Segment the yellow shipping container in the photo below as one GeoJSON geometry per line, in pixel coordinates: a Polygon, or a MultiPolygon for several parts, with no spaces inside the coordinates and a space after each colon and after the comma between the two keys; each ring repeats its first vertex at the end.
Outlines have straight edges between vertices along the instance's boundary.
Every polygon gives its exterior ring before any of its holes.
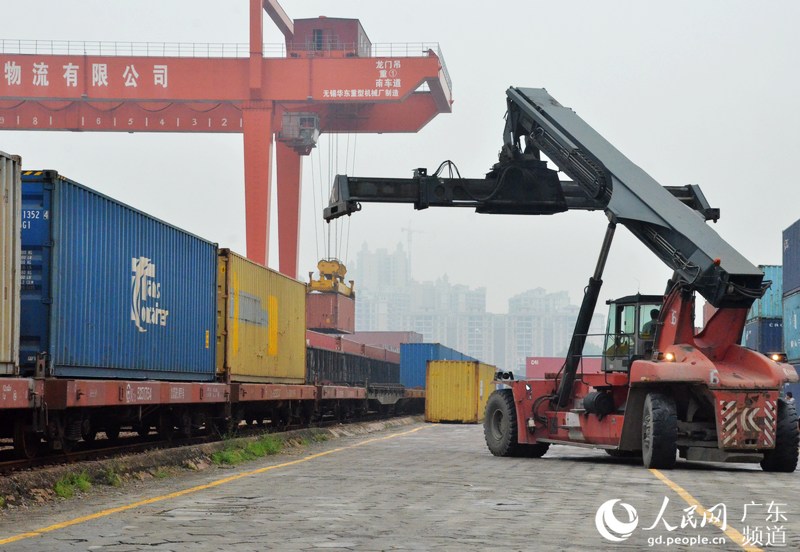
{"type": "Polygon", "coordinates": [[[426,380],[425,420],[431,422],[447,422],[478,423],[482,421],[489,396],[495,389],[493,382],[496,367],[475,361],[429,361],[427,365],[426,380]]]}
{"type": "Polygon", "coordinates": [[[262,266],[226,249],[219,252],[218,277],[217,372],[225,380],[243,382],[303,383],[305,379],[305,306],[306,288],[305,284],[262,266]]]}

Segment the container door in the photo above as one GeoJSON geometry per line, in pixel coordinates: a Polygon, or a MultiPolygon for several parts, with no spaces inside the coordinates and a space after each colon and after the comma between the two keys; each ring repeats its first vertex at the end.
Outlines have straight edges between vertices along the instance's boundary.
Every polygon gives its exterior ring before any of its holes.
{"type": "Polygon", "coordinates": [[[217,288],[217,332],[216,339],[217,343],[216,356],[217,354],[216,364],[217,374],[226,381],[225,374],[227,367],[227,341],[226,337],[227,333],[227,314],[228,294],[227,295],[228,283],[227,277],[228,269],[228,257],[227,252],[220,252],[218,259],[217,288]]]}
{"type": "Polygon", "coordinates": [[[20,268],[20,216],[21,204],[20,157],[10,156],[0,152],[0,372],[4,375],[16,375],[18,368],[19,327],[20,307],[19,302],[20,268]]]}
{"type": "Polygon", "coordinates": [[[52,248],[51,208],[52,202],[52,185],[46,185],[42,180],[26,181],[22,184],[22,203],[21,220],[22,232],[21,275],[20,364],[21,375],[31,375],[35,367],[37,353],[50,351],[50,310],[52,302],[51,290],[52,248]]]}
{"type": "Polygon", "coordinates": [[[305,335],[306,285],[231,253],[227,267],[226,340],[226,365],[231,369],[231,378],[235,381],[258,381],[282,383],[303,383],[305,379],[305,335]]]}

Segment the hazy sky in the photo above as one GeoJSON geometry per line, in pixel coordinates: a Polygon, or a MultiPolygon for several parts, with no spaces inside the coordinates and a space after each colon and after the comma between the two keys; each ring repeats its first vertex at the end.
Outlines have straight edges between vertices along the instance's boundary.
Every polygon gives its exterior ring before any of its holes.
{"type": "MultiPolygon", "coordinates": [[[[454,84],[453,114],[440,115],[417,135],[374,135],[338,136],[339,159],[328,159],[329,136],[305,163],[300,274],[313,269],[326,241],[314,221],[336,164],[359,176],[410,176],[413,167],[435,168],[444,159],[454,160],[464,176],[481,176],[497,160],[508,86],[545,87],[561,103],[571,107],[614,145],[664,185],[700,184],[712,205],[723,210],[716,230],[755,264],[781,264],[781,231],[800,217],[800,193],[794,172],[800,144],[800,124],[798,72],[800,3],[792,1],[555,2],[521,1],[282,1],[292,18],[327,16],[359,18],[373,43],[439,41],[454,84]]],[[[69,177],[227,247],[244,252],[243,152],[241,135],[187,135],[5,132],[0,132],[0,150],[21,155],[27,168],[54,168],[69,177]]],[[[595,263],[607,219],[600,213],[568,213],[547,217],[477,215],[468,210],[438,209],[416,212],[409,206],[367,205],[349,221],[349,258],[366,242],[374,249],[407,242],[402,228],[414,228],[412,276],[422,281],[447,273],[452,282],[487,287],[490,311],[504,311],[509,296],[534,287],[568,291],[577,302],[595,263]]],[[[248,42],[247,0],[172,2],[146,0],[62,1],[27,0],[4,5],[2,38],[125,41],[248,42]]],[[[604,299],[636,292],[661,293],[671,272],[623,228],[617,234],[605,275],[604,299]]],[[[283,39],[267,18],[265,42],[279,43],[283,39]]],[[[277,245],[271,252],[271,265],[277,266],[277,245]]]]}

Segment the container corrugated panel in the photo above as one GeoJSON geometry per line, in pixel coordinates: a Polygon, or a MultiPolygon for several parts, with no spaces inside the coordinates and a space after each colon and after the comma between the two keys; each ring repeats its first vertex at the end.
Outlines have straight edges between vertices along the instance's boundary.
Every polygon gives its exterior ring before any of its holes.
{"type": "Polygon", "coordinates": [[[244,382],[303,383],[305,379],[305,284],[262,266],[224,248],[219,254],[217,348],[217,370],[221,377],[229,376],[231,381],[244,382]]]}
{"type": "Polygon", "coordinates": [[[347,297],[337,293],[308,293],[306,305],[306,318],[307,328],[320,332],[353,334],[355,327],[355,303],[353,297],[347,297]]]}
{"type": "MultiPolygon", "coordinates": [[[[557,374],[565,364],[565,358],[561,357],[545,357],[534,356],[530,357],[526,357],[526,370],[525,377],[529,379],[544,379],[546,374],[557,374]]],[[[598,357],[582,357],[578,369],[579,373],[590,374],[600,373],[602,368],[602,359],[598,357]]]]}
{"type": "Polygon", "coordinates": [[[364,355],[370,358],[381,360],[386,360],[386,354],[387,350],[385,348],[373,345],[364,345],[364,355]]]}
{"type": "Polygon", "coordinates": [[[340,337],[335,335],[318,333],[313,331],[307,330],[306,333],[306,346],[335,351],[340,350],[341,346],[340,341],[340,337]]]}
{"type": "Polygon", "coordinates": [[[411,331],[365,331],[361,332],[357,332],[352,335],[348,336],[348,339],[369,345],[381,346],[392,351],[399,352],[401,344],[406,343],[421,343],[423,340],[423,335],[419,333],[411,331]]]}
{"type": "MultiPolygon", "coordinates": [[[[793,397],[797,403],[798,400],[800,400],[800,383],[788,383],[784,385],[784,394],[787,392],[792,392],[793,397]]],[[[793,366],[800,377],[800,365],[793,366]]]]}
{"type": "Polygon", "coordinates": [[[431,422],[445,422],[478,423],[483,420],[486,404],[490,395],[497,388],[493,383],[496,367],[474,361],[432,361],[427,364],[425,411],[425,420],[431,422]]]}
{"type": "Polygon", "coordinates": [[[765,354],[770,353],[778,353],[783,352],[783,318],[758,318],[750,320],[745,324],[743,333],[742,344],[746,347],[760,352],[765,354]]]}
{"type": "Polygon", "coordinates": [[[764,280],[770,280],[772,283],[763,296],[755,301],[748,312],[747,320],[762,318],[782,318],[783,278],[783,267],[779,265],[759,265],[759,267],[764,273],[764,280]]]}
{"type": "Polygon", "coordinates": [[[16,375],[18,368],[20,305],[20,268],[21,186],[21,158],[0,152],[0,330],[0,375],[16,375]]]}
{"type": "Polygon", "coordinates": [[[800,219],[783,231],[783,292],[787,296],[800,291],[800,219]]]}
{"type": "Polygon", "coordinates": [[[424,387],[426,380],[426,370],[427,362],[433,360],[474,360],[459,352],[438,343],[413,343],[409,344],[401,344],[400,383],[409,388],[424,387]]]}
{"type": "Polygon", "coordinates": [[[783,313],[783,338],[784,350],[790,363],[796,364],[800,364],[800,290],[791,295],[784,296],[783,313]]]}
{"type": "Polygon", "coordinates": [[[393,363],[345,353],[309,347],[307,351],[306,369],[307,373],[306,379],[308,384],[327,383],[352,385],[377,384],[399,384],[399,365],[393,363]]]}
{"type": "Polygon", "coordinates": [[[360,343],[354,342],[340,336],[339,341],[339,350],[346,353],[357,355],[364,356],[364,345],[360,343]]]}
{"type": "Polygon", "coordinates": [[[49,171],[24,171],[23,176],[23,212],[28,223],[22,230],[23,261],[20,364],[29,371],[33,369],[37,352],[48,352],[48,373],[58,377],[158,379],[208,381],[215,379],[216,367],[215,349],[217,246],[49,171]]]}

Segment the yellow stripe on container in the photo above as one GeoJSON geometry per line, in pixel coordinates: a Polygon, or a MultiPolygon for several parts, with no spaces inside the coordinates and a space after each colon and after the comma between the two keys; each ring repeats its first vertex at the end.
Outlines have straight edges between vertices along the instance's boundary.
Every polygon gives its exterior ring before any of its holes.
{"type": "Polygon", "coordinates": [[[223,353],[218,356],[218,373],[223,374],[228,371],[231,381],[240,381],[288,383],[303,383],[305,378],[305,284],[289,278],[227,250],[220,250],[220,274],[218,343],[222,344],[223,353]]]}
{"type": "Polygon", "coordinates": [[[429,361],[427,365],[426,382],[425,420],[431,422],[479,423],[483,420],[486,404],[491,393],[495,387],[493,383],[496,367],[475,361],[429,361]]]}

